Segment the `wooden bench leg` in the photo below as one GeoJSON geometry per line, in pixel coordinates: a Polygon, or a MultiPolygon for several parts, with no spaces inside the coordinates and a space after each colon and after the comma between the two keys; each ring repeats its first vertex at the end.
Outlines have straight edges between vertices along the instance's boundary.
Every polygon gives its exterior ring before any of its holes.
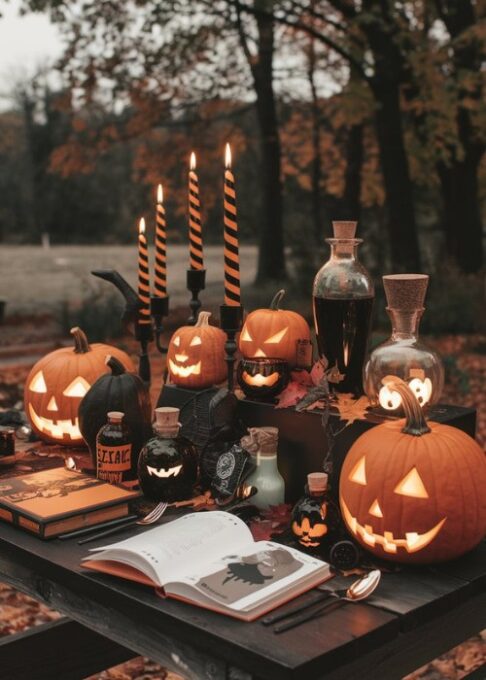
{"type": "Polygon", "coordinates": [[[20,633],[6,636],[0,639],[0,675],[3,680],[50,680],[57,677],[63,680],[80,680],[100,671],[128,660],[137,656],[134,652],[67,618],[62,618],[56,621],[36,626],[20,633]]]}

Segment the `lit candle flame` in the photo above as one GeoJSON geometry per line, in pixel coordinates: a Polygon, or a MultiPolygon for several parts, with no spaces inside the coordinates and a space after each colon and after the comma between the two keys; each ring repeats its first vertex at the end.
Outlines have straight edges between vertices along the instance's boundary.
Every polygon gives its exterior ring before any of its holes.
{"type": "Polygon", "coordinates": [[[162,204],[163,202],[163,189],[162,184],[159,184],[157,188],[157,203],[162,204]]]}
{"type": "Polygon", "coordinates": [[[145,234],[145,220],[143,217],[140,219],[139,226],[139,234],[145,234]]]}
{"type": "Polygon", "coordinates": [[[344,349],[343,353],[344,365],[346,368],[348,365],[349,351],[348,344],[346,343],[344,343],[344,349]]]}
{"type": "Polygon", "coordinates": [[[231,169],[232,159],[231,151],[229,143],[227,143],[225,149],[225,166],[227,169],[231,169]]]}
{"type": "Polygon", "coordinates": [[[196,168],[196,157],[194,152],[191,152],[190,159],[190,170],[195,170],[196,168]]]}

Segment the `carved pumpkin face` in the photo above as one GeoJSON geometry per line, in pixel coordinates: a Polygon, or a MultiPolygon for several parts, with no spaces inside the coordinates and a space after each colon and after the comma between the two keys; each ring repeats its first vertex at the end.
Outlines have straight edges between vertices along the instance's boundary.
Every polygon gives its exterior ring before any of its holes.
{"type": "Polygon", "coordinates": [[[195,326],[186,326],[179,329],[175,332],[170,341],[167,355],[168,369],[172,382],[177,385],[193,389],[202,389],[222,382],[226,376],[225,349],[226,335],[221,329],[209,325],[208,321],[210,312],[200,312],[198,320],[195,326]]]}
{"type": "Polygon", "coordinates": [[[284,360],[268,358],[270,359],[242,359],[239,363],[237,371],[237,376],[239,384],[246,396],[258,399],[270,398],[278,394],[287,386],[289,379],[289,370],[288,363],[284,360]]]}
{"type": "Polygon", "coordinates": [[[407,415],[406,420],[385,423],[367,431],[357,439],[347,455],[341,472],[340,485],[340,504],[343,517],[349,531],[363,546],[381,558],[402,562],[427,563],[455,558],[472,548],[482,539],[486,530],[486,501],[484,495],[486,480],[486,457],[475,441],[459,429],[435,423],[426,424],[420,407],[406,383],[402,381],[389,386],[401,396],[407,415]]]}
{"type": "Polygon", "coordinates": [[[135,371],[134,365],[128,355],[114,347],[99,343],[89,345],[85,335],[78,327],[71,331],[74,337],[75,346],[55,350],[38,361],[31,370],[26,380],[24,392],[24,407],[32,427],[40,439],[52,443],[71,445],[80,445],[84,443],[79,428],[78,410],[81,402],[93,383],[103,374],[109,370],[106,364],[106,355],[112,355],[120,361],[128,371],[135,371]]]}
{"type": "Polygon", "coordinates": [[[239,337],[239,349],[244,358],[277,358],[286,360],[291,367],[297,364],[298,340],[310,341],[310,329],[305,319],[300,315],[292,311],[278,309],[278,305],[285,292],[281,290],[276,295],[271,304],[269,309],[261,309],[251,312],[247,317],[239,337]]]}
{"type": "Polygon", "coordinates": [[[306,548],[316,548],[320,546],[324,538],[328,532],[328,527],[326,522],[327,506],[311,498],[306,498],[299,502],[295,507],[292,513],[291,526],[292,532],[297,538],[300,544],[306,548]]]}
{"type": "Polygon", "coordinates": [[[174,502],[190,498],[197,479],[197,455],[195,447],[187,440],[181,436],[176,439],[168,439],[152,437],[142,449],[138,463],[138,476],[144,495],[151,500],[158,501],[174,502]]]}
{"type": "MultiPolygon", "coordinates": [[[[429,377],[424,377],[423,371],[420,371],[422,377],[412,377],[408,384],[420,405],[424,406],[430,402],[433,390],[432,382],[429,377]]],[[[394,411],[399,410],[402,404],[402,399],[398,392],[395,391],[385,384],[381,387],[378,398],[380,406],[385,410],[394,411]]]]}

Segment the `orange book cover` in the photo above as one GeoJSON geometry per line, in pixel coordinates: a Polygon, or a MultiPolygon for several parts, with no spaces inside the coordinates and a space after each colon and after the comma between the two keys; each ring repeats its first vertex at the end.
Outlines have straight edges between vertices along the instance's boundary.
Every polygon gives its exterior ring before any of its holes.
{"type": "Polygon", "coordinates": [[[138,497],[141,493],[105,482],[85,473],[70,471],[63,467],[59,467],[26,475],[0,480],[0,518],[36,534],[43,538],[49,538],[69,530],[92,525],[128,514],[128,502],[138,497]]]}

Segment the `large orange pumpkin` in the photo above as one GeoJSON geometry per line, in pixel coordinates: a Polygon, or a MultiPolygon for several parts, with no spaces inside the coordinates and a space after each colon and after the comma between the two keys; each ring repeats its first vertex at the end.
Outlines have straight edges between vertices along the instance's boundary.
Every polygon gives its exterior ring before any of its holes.
{"type": "Polygon", "coordinates": [[[196,326],[185,326],[178,329],[173,335],[169,344],[167,358],[168,368],[171,380],[176,385],[193,389],[203,389],[222,382],[227,374],[225,355],[226,334],[219,328],[209,325],[210,312],[200,311],[196,326]]]}
{"type": "Polygon", "coordinates": [[[127,371],[135,371],[133,363],[126,353],[114,347],[100,343],[89,345],[85,334],[79,327],[71,329],[74,340],[74,348],[70,347],[62,348],[49,353],[34,365],[27,378],[24,391],[24,409],[34,431],[42,440],[52,443],[71,445],[80,445],[84,443],[79,428],[78,409],[82,399],[96,380],[110,369],[106,365],[107,354],[116,357],[125,367],[127,371]]]}
{"type": "Polygon", "coordinates": [[[340,480],[340,504],[343,517],[350,532],[365,548],[381,558],[406,563],[431,563],[456,558],[476,546],[486,534],[486,456],[478,444],[462,431],[454,427],[426,421],[419,403],[406,383],[394,377],[388,386],[401,395],[406,418],[376,426],[359,437],[348,452],[342,468],[340,480]]]}
{"type": "Polygon", "coordinates": [[[286,291],[280,289],[274,297],[268,309],[259,309],[252,312],[248,315],[239,337],[239,350],[245,358],[265,357],[283,359],[289,362],[289,366],[295,366],[297,362],[298,340],[310,341],[310,329],[308,323],[301,315],[293,311],[279,309],[279,304],[286,291]]]}

